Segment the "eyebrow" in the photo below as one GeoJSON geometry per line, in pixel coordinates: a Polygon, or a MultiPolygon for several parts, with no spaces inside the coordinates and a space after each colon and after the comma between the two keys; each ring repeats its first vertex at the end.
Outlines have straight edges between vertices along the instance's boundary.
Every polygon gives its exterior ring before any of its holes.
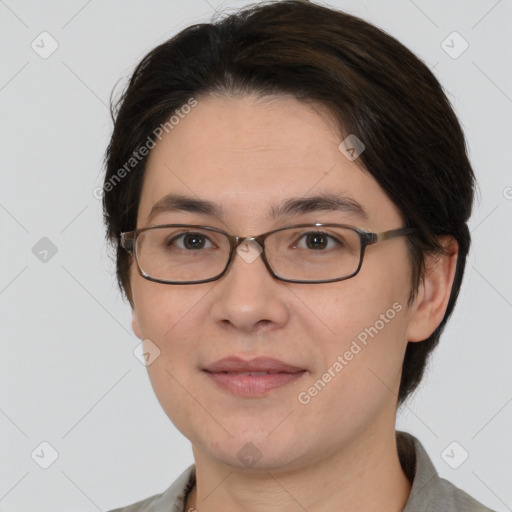
{"type": "MultiPolygon", "coordinates": [[[[350,214],[363,220],[367,220],[368,216],[367,212],[358,202],[351,198],[344,196],[328,193],[313,196],[287,199],[280,204],[271,206],[269,214],[270,219],[277,219],[285,217],[307,213],[323,211],[336,211],[350,214]]],[[[146,221],[149,222],[157,215],[161,213],[174,212],[185,212],[202,214],[212,217],[222,218],[224,215],[222,207],[214,202],[178,194],[168,194],[158,201],[152,208],[146,221]]]]}

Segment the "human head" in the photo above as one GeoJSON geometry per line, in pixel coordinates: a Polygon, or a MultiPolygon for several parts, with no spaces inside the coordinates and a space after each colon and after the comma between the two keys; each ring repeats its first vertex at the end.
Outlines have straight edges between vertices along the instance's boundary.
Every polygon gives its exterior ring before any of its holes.
{"type": "Polygon", "coordinates": [[[373,177],[402,214],[404,225],[416,228],[416,234],[406,239],[412,268],[410,304],[425,272],[425,259],[430,253],[442,252],[439,236],[452,236],[458,243],[458,261],[450,298],[443,320],[432,334],[421,343],[408,343],[402,368],[399,403],[412,393],[421,380],[428,356],[437,343],[458,296],[470,242],[467,223],[472,208],[474,177],[467,155],[462,129],[440,85],[427,66],[391,36],[359,18],[305,1],[287,0],[255,5],[211,24],[193,25],[154,49],[141,61],[113,112],[115,127],[106,155],[106,171],[103,201],[107,236],[116,249],[118,283],[133,306],[130,282],[130,256],[119,246],[119,233],[135,229],[147,156],[139,157],[119,181],[112,180],[139,149],[157,138],[153,132],[191,100],[214,94],[228,98],[254,94],[261,97],[288,94],[307,104],[321,106],[334,118],[341,135],[353,134],[366,145],[356,163],[373,177]]]}

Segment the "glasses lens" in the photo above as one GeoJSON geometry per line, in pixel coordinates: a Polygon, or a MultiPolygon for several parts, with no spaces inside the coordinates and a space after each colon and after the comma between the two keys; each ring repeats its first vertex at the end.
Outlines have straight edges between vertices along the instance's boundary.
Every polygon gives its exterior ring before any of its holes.
{"type": "Polygon", "coordinates": [[[191,227],[158,227],[141,232],[136,238],[136,253],[138,264],[143,274],[158,280],[179,282],[186,281],[199,281],[213,278],[223,271],[229,258],[230,246],[228,238],[220,232],[191,227]]]}
{"type": "Polygon", "coordinates": [[[266,239],[265,250],[269,264],[277,275],[285,279],[303,281],[315,281],[337,279],[350,276],[356,272],[359,266],[361,247],[360,238],[356,231],[346,228],[333,226],[289,228],[275,232],[266,239]]]}

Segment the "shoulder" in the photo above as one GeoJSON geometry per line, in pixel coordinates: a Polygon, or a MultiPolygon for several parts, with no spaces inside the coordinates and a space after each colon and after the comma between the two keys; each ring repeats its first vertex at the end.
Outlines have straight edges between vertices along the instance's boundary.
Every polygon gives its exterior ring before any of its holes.
{"type": "Polygon", "coordinates": [[[495,512],[493,511],[476,500],[464,491],[454,485],[450,482],[440,477],[434,488],[430,492],[433,501],[436,505],[435,508],[432,508],[432,512],[448,510],[467,512],[495,512]]]}
{"type": "Polygon", "coordinates": [[[182,512],[184,508],[185,498],[187,494],[193,486],[195,482],[195,464],[193,464],[184,471],[179,476],[163,493],[157,494],[122,508],[118,508],[108,512],[182,512]]]}
{"type": "Polygon", "coordinates": [[[440,477],[427,453],[419,440],[410,434],[397,431],[397,446],[402,467],[412,484],[411,492],[405,508],[403,512],[444,512],[448,511],[453,512],[494,512],[476,500],[467,493],[450,482],[440,477]]]}
{"type": "Polygon", "coordinates": [[[155,512],[159,511],[158,502],[163,494],[158,494],[145,499],[125,507],[124,507],[109,511],[112,512],[155,512]]]}

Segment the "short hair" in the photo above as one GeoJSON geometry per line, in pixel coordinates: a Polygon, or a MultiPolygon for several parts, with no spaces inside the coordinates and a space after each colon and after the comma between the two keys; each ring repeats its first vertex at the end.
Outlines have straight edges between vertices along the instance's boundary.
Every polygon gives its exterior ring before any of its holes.
{"type": "Polygon", "coordinates": [[[136,67],[122,94],[111,106],[114,129],[105,156],[103,207],[107,238],[116,252],[117,278],[120,289],[133,306],[129,276],[130,256],[120,245],[120,233],[135,229],[147,156],[141,156],[140,149],[155,141],[156,128],[169,123],[168,119],[193,99],[215,95],[234,97],[241,95],[269,96],[283,94],[290,95],[301,101],[325,107],[334,117],[342,135],[355,135],[366,147],[355,161],[374,178],[402,213],[404,225],[417,229],[406,241],[412,270],[410,305],[424,276],[426,256],[444,252],[438,238],[444,235],[455,237],[459,250],[454,281],[444,319],[425,341],[407,343],[398,397],[398,406],[416,389],[423,376],[429,355],[436,345],[458,297],[470,243],[470,234],[467,223],[472,209],[475,181],[462,128],[440,84],[426,65],[395,38],[358,17],[304,0],[284,0],[260,3],[243,8],[214,22],[192,25],[148,53],[136,67]]]}

